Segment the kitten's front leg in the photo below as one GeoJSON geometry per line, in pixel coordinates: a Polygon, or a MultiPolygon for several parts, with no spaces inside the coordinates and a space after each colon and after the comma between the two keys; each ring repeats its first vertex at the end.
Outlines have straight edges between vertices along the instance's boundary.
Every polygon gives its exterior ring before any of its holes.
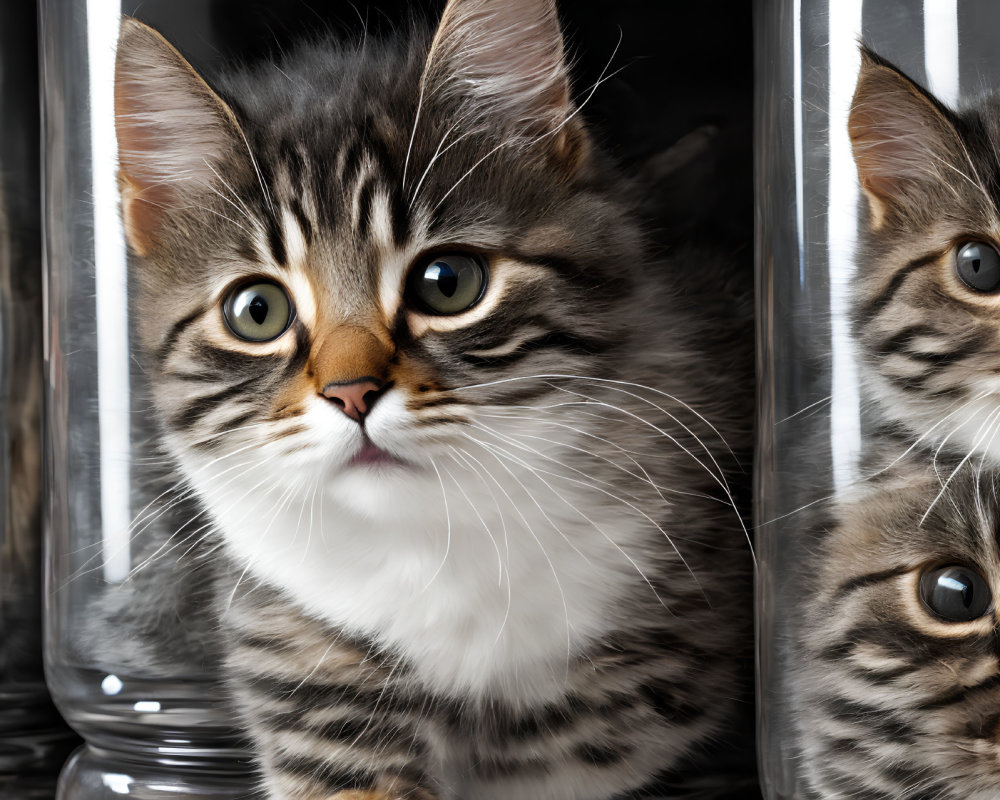
{"type": "MultiPolygon", "coordinates": [[[[259,670],[253,680],[240,681],[235,690],[263,773],[268,800],[439,800],[429,768],[428,748],[418,728],[419,714],[399,710],[397,693],[379,668],[367,668],[371,683],[346,669],[341,679],[322,670],[280,680],[259,670]]],[[[264,659],[258,657],[257,667],[263,666],[264,659]]],[[[354,662],[361,666],[363,657],[354,662]]]]}
{"type": "Polygon", "coordinates": [[[274,768],[273,760],[262,754],[268,800],[439,800],[438,795],[424,787],[408,781],[392,778],[376,779],[372,789],[345,789],[331,792],[331,785],[335,785],[335,777],[320,771],[314,775],[294,777],[274,768]]]}
{"type": "Polygon", "coordinates": [[[395,657],[305,615],[278,593],[259,587],[235,599],[224,617],[229,636],[227,658],[234,696],[259,759],[269,800],[439,800],[431,767],[434,762],[430,738],[435,728],[426,696],[409,683],[405,666],[395,657]]]}
{"type": "Polygon", "coordinates": [[[370,791],[349,790],[332,795],[328,800],[437,800],[433,796],[417,789],[400,793],[395,790],[384,791],[380,790],[370,791]]]}

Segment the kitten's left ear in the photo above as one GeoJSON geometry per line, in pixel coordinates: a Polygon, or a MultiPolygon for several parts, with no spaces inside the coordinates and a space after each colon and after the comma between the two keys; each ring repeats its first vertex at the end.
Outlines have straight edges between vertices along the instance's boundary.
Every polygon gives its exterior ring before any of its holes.
{"type": "Polygon", "coordinates": [[[580,165],[587,152],[586,135],[570,97],[570,85],[555,0],[449,0],[434,38],[425,68],[424,89],[466,104],[472,103],[485,120],[502,120],[507,134],[547,144],[557,158],[572,169],[580,165]]]}
{"type": "Polygon", "coordinates": [[[860,73],[849,116],[849,133],[861,185],[868,198],[873,225],[878,228],[891,210],[906,215],[927,206],[927,195],[954,179],[950,171],[967,171],[967,157],[950,112],[931,95],[895,67],[867,48],[862,47],[860,73]]]}
{"type": "Polygon", "coordinates": [[[218,175],[246,167],[243,134],[233,113],[181,55],[159,33],[137,20],[126,17],[122,21],[117,52],[115,82],[115,108],[119,158],[119,181],[126,234],[129,244],[138,255],[147,255],[157,244],[165,222],[171,212],[193,202],[193,197],[218,181],[218,175]]]}

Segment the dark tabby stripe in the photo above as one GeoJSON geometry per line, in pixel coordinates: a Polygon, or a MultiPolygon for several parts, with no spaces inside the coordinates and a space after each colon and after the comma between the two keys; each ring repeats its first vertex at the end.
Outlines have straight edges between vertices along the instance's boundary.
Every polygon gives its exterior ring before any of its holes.
{"type": "Polygon", "coordinates": [[[376,191],[380,185],[380,179],[373,175],[364,181],[358,193],[358,221],[356,229],[358,236],[367,237],[371,234],[371,219],[373,198],[376,191]]]}
{"type": "Polygon", "coordinates": [[[876,314],[889,305],[896,293],[911,274],[939,260],[948,251],[942,250],[920,256],[910,261],[894,273],[891,279],[882,291],[863,305],[858,312],[860,322],[868,323],[876,314]]]}
{"type": "Polygon", "coordinates": [[[568,284],[587,291],[600,290],[600,294],[593,299],[607,301],[621,300],[632,291],[633,280],[626,271],[609,275],[603,271],[594,269],[592,265],[585,265],[556,254],[523,254],[515,252],[513,255],[523,262],[545,267],[568,284]]]}
{"type": "Polygon", "coordinates": [[[833,600],[837,600],[845,595],[861,588],[865,588],[875,583],[879,583],[893,579],[907,573],[911,569],[908,567],[901,566],[895,568],[853,577],[842,584],[837,588],[833,596],[833,600]]]}
{"type": "Polygon", "coordinates": [[[282,267],[288,267],[286,245],[284,239],[284,233],[280,222],[276,214],[269,214],[266,217],[267,238],[270,251],[276,265],[282,267]]]}
{"type": "Polygon", "coordinates": [[[931,710],[963,703],[977,695],[989,692],[995,694],[992,690],[1000,688],[1000,674],[996,674],[979,683],[939,695],[921,704],[919,708],[923,710],[931,710]]]}
{"type": "Polygon", "coordinates": [[[545,333],[521,343],[510,353],[496,356],[477,356],[468,354],[462,355],[461,360],[472,367],[483,368],[504,369],[515,365],[531,355],[548,350],[564,350],[570,353],[580,355],[594,355],[605,349],[610,343],[590,337],[585,337],[557,330],[545,333]]]}
{"type": "Polygon", "coordinates": [[[258,378],[254,376],[208,395],[199,397],[186,403],[177,414],[173,415],[169,421],[170,426],[179,430],[186,431],[194,427],[209,414],[228,401],[243,397],[258,383],[258,378]]]}
{"type": "Polygon", "coordinates": [[[171,326],[161,343],[156,357],[158,362],[162,367],[174,349],[178,340],[185,330],[204,315],[208,310],[208,306],[198,306],[171,326]]]}
{"type": "Polygon", "coordinates": [[[312,338],[307,327],[299,318],[292,323],[292,328],[295,338],[295,349],[285,365],[282,375],[282,380],[288,380],[299,374],[305,367],[310,357],[312,345],[312,338]]]}
{"type": "Polygon", "coordinates": [[[243,375],[250,374],[261,376],[269,374],[281,367],[285,360],[282,356],[274,355],[251,355],[224,348],[217,347],[203,342],[198,342],[192,354],[192,360],[205,372],[214,371],[220,375],[243,375]]]}
{"type": "Polygon", "coordinates": [[[298,197],[294,197],[289,200],[289,208],[292,213],[301,232],[307,247],[312,245],[314,236],[313,227],[311,222],[306,214],[298,197]]]}
{"type": "Polygon", "coordinates": [[[344,790],[362,790],[374,788],[378,779],[376,773],[358,769],[333,767],[329,761],[299,757],[280,757],[274,761],[274,769],[280,773],[286,773],[299,778],[307,779],[309,783],[321,785],[331,793],[344,790]]]}

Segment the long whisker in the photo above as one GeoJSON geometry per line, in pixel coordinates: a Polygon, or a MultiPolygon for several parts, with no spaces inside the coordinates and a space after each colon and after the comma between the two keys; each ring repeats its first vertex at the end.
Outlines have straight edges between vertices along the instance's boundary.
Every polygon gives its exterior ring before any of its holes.
{"type": "Polygon", "coordinates": [[[527,380],[553,380],[557,379],[576,380],[583,380],[615,386],[623,386],[651,392],[672,402],[688,411],[708,427],[711,432],[726,446],[731,455],[732,452],[725,439],[715,426],[697,410],[675,396],[657,388],[646,385],[628,381],[604,378],[597,376],[577,375],[561,373],[544,373],[534,375],[510,377],[476,384],[454,387],[452,391],[461,391],[480,388],[486,388],[511,382],[527,380]]]}
{"type": "Polygon", "coordinates": [[[589,516],[572,503],[543,478],[539,470],[535,469],[520,459],[520,465],[528,470],[554,495],[566,506],[594,528],[625,558],[647,584],[657,600],[666,610],[670,610],[646,574],[626,551],[600,526],[589,516]]]}
{"type": "MultiPolygon", "coordinates": [[[[901,453],[894,458],[889,464],[868,475],[862,476],[859,480],[849,483],[852,487],[871,480],[885,473],[893,468],[931,436],[934,431],[956,414],[965,409],[967,405],[976,402],[991,393],[984,391],[966,401],[956,400],[948,407],[957,406],[922,433],[901,453]]],[[[758,529],[781,521],[819,504],[830,501],[836,497],[838,493],[829,493],[806,503],[796,508],[757,524],[758,529]]]]}
{"type": "MultiPolygon", "coordinates": [[[[480,424],[484,424],[481,419],[522,420],[562,428],[583,436],[595,439],[619,451],[634,464],[642,473],[642,477],[609,458],[591,449],[580,447],[567,442],[551,439],[534,434],[520,433],[516,437],[534,439],[578,452],[589,457],[598,458],[633,478],[647,484],[656,491],[662,501],[668,505],[672,504],[664,497],[663,492],[696,498],[729,506],[729,501],[700,492],[675,489],[657,484],[635,455],[651,458],[657,457],[661,454],[637,453],[610,440],[574,426],[549,419],[522,415],[490,414],[479,414],[480,424]]],[[[585,476],[608,486],[614,485],[609,481],[604,481],[592,476],[585,476]]],[[[580,474],[586,474],[575,468],[564,465],[580,474]]],[[[532,408],[525,405],[516,408],[532,408]]]]}
{"type": "Polygon", "coordinates": [[[697,576],[677,547],[671,536],[647,513],[633,503],[602,488],[587,482],[539,468],[532,468],[521,459],[511,454],[502,447],[477,440],[470,436],[469,438],[490,452],[495,450],[504,455],[510,460],[526,469],[543,473],[559,479],[567,481],[601,493],[633,510],[648,521],[662,534],[673,550],[676,555],[704,595],[704,591],[697,576]]]}
{"type": "MultiPolygon", "coordinates": [[[[567,672],[571,645],[571,631],[569,619],[568,606],[562,586],[557,572],[543,545],[519,507],[510,496],[499,481],[482,464],[476,457],[465,451],[468,457],[483,468],[484,472],[495,484],[508,501],[516,514],[521,520],[525,529],[535,542],[546,561],[555,581],[556,586],[560,596],[564,612],[566,628],[567,672]]],[[[499,463],[506,468],[498,456],[473,437],[466,436],[473,442],[481,447],[485,452],[489,454],[499,463]]]]}
{"type": "MultiPolygon", "coordinates": [[[[489,527],[475,505],[460,484],[446,467],[441,467],[451,479],[479,520],[492,543],[495,549],[498,561],[498,586],[503,586],[503,562],[499,546],[489,527]]],[[[504,616],[493,643],[499,642],[509,618],[512,604],[512,592],[511,581],[508,577],[506,589],[507,599],[504,616]]],[[[452,453],[453,460],[461,466],[462,462],[452,453]]]]}
{"type": "Polygon", "coordinates": [[[952,471],[947,480],[942,483],[940,490],[919,521],[918,526],[922,526],[939,500],[944,495],[952,481],[961,469],[970,459],[976,451],[984,438],[986,434],[980,434],[984,427],[989,424],[1000,415],[1000,408],[996,408],[988,414],[986,419],[977,430],[977,438],[969,451],[952,471]]]}
{"type": "MultiPolygon", "coordinates": [[[[501,525],[505,547],[507,571],[509,575],[510,569],[510,557],[511,553],[510,548],[509,536],[506,523],[501,506],[492,487],[483,476],[478,468],[472,463],[470,455],[464,449],[453,446],[448,447],[465,463],[489,492],[495,506],[501,525]]],[[[484,466],[479,463],[479,467],[484,466]]]]}
{"type": "Polygon", "coordinates": [[[461,134],[450,144],[443,150],[441,149],[451,132],[461,124],[461,120],[450,126],[442,137],[435,152],[426,167],[411,195],[408,208],[412,209],[414,203],[419,195],[422,186],[427,176],[437,161],[442,156],[468,136],[475,132],[473,129],[468,130],[461,134]]]}
{"type": "MultiPolygon", "coordinates": [[[[546,510],[538,501],[519,477],[503,462],[498,461],[503,468],[522,489],[542,515],[546,522],[564,539],[571,549],[588,563],[592,565],[590,558],[580,550],[550,516],[546,510]]],[[[528,470],[534,472],[534,469],[498,445],[492,444],[476,439],[468,434],[464,434],[471,440],[475,442],[488,451],[492,453],[496,451],[505,455],[511,460],[528,470]]]]}
{"type": "Polygon", "coordinates": [[[438,478],[441,489],[447,525],[447,536],[445,552],[440,564],[424,587],[422,591],[426,591],[438,576],[447,560],[450,551],[452,536],[452,524],[447,495],[439,469],[433,459],[429,460],[438,478]]]}

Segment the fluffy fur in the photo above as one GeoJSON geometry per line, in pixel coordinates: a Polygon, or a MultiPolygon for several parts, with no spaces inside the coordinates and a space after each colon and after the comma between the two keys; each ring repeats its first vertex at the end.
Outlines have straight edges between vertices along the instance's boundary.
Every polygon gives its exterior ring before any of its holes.
{"type": "Polygon", "coordinates": [[[272,798],[604,800],[698,773],[708,747],[732,732],[744,702],[750,641],[750,550],[730,486],[747,462],[752,404],[748,298],[716,253],[681,249],[669,260],[656,259],[640,225],[634,187],[594,148],[572,103],[554,2],[451,0],[433,38],[415,34],[411,42],[305,45],[274,67],[231,75],[211,90],[167,42],[136,21],[123,23],[116,84],[123,212],[133,254],[136,318],[164,445],[215,525],[208,541],[224,542],[216,599],[229,678],[272,798]],[[460,251],[477,252],[490,265],[486,294],[465,313],[435,317],[409,303],[405,278],[430,255],[460,251]],[[226,328],[221,308],[233,286],[254,275],[283,285],[296,307],[292,327],[272,342],[242,342],[226,328]],[[361,425],[324,396],[325,387],[366,375],[383,384],[361,425]],[[374,467],[351,460],[372,443],[392,458],[374,467]]]}

